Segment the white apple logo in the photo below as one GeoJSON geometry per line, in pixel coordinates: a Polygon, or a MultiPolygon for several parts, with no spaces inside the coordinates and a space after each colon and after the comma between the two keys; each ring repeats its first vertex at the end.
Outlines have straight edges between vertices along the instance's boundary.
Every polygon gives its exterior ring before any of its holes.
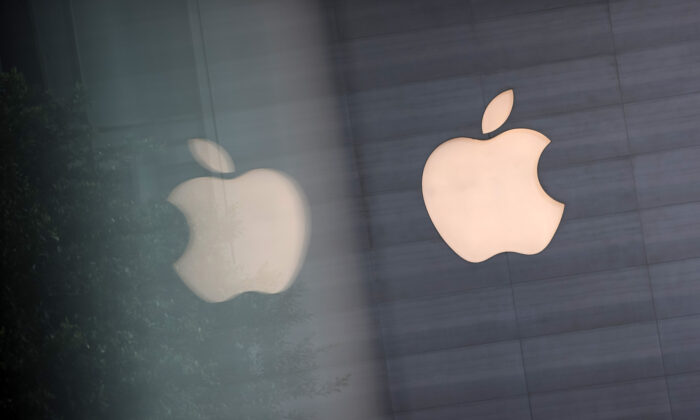
{"type": "MultiPolygon", "coordinates": [[[[290,177],[278,171],[269,169],[255,169],[235,178],[201,177],[189,180],[177,186],[168,197],[168,201],[182,211],[190,228],[190,240],[184,253],[174,264],[175,270],[190,289],[202,299],[212,302],[221,302],[248,291],[278,293],[289,287],[294,280],[304,259],[308,240],[309,226],[308,208],[302,190],[290,177]]],[[[228,153],[216,143],[202,139],[189,140],[190,151],[200,164],[213,172],[224,174],[234,172],[234,165],[228,153]]]]}
{"type": "MultiPolygon", "coordinates": [[[[481,262],[501,252],[515,252],[523,254],[535,254],[540,252],[549,244],[559,225],[565,205],[549,197],[539,183],[537,167],[541,153],[551,140],[535,130],[518,128],[509,130],[489,140],[454,138],[443,143],[432,152],[425,165],[422,178],[422,191],[425,204],[431,220],[439,233],[452,250],[465,260],[472,262],[481,262]]],[[[514,95],[512,90],[507,90],[495,97],[486,108],[482,121],[482,130],[485,135],[498,129],[508,117],[512,108],[514,95]]]]}

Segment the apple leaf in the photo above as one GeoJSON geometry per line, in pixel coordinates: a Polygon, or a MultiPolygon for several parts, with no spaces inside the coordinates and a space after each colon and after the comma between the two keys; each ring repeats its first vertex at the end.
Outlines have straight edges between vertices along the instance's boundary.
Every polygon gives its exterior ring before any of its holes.
{"type": "Polygon", "coordinates": [[[188,144],[191,153],[195,159],[200,165],[213,172],[220,173],[229,173],[234,172],[235,167],[231,158],[227,151],[217,143],[206,139],[189,139],[188,144]]]}
{"type": "Polygon", "coordinates": [[[491,101],[485,109],[482,120],[482,132],[485,134],[491,133],[497,129],[506,121],[510,114],[513,106],[514,98],[514,94],[512,88],[499,94],[494,98],[491,101]]]}

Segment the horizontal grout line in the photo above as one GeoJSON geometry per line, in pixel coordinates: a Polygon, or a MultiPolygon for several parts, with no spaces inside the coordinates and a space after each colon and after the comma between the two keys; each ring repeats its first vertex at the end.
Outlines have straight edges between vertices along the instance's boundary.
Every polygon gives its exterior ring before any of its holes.
{"type": "MultiPolygon", "coordinates": [[[[689,257],[649,264],[641,264],[581,272],[558,276],[546,277],[525,281],[513,282],[513,288],[519,287],[519,285],[526,285],[544,283],[550,281],[561,280],[565,280],[580,276],[600,274],[625,270],[643,268],[695,260],[700,260],[700,256],[689,257]]],[[[457,292],[446,292],[425,296],[385,300],[387,299],[378,300],[371,304],[382,304],[418,301],[423,299],[427,299],[466,294],[487,289],[497,289],[511,287],[506,283],[498,285],[493,285],[476,287],[457,292]]],[[[383,282],[377,275],[375,270],[373,274],[374,279],[369,280],[375,282],[383,282]]]]}
{"type": "MultiPolygon", "coordinates": [[[[550,334],[542,334],[527,336],[515,336],[510,338],[456,346],[450,347],[443,347],[394,355],[387,354],[387,359],[391,360],[395,360],[417,356],[423,356],[435,353],[444,353],[472,348],[487,346],[511,342],[536,340],[541,338],[556,337],[571,335],[588,332],[609,330],[628,326],[643,325],[647,324],[651,325],[660,321],[652,318],[647,320],[623,323],[618,323],[591,328],[564,331],[550,334]]],[[[679,318],[686,318],[700,315],[700,314],[693,314],[663,319],[668,320],[679,318]]],[[[382,338],[395,338],[391,336],[385,336],[385,331],[382,331],[382,338]]],[[[523,359],[523,367],[524,365],[524,357],[523,359]]]]}
{"type": "MultiPolygon", "coordinates": [[[[472,348],[519,341],[528,341],[551,337],[558,337],[588,332],[609,330],[628,326],[643,325],[647,324],[651,325],[663,321],[700,317],[700,313],[675,316],[661,319],[652,318],[647,320],[623,323],[617,323],[590,328],[570,330],[549,334],[543,334],[522,336],[518,335],[511,338],[456,346],[452,347],[444,347],[402,354],[392,355],[386,354],[388,360],[395,360],[438,353],[448,352],[472,348]]],[[[385,337],[385,331],[382,331],[380,339],[387,338],[395,338],[389,335],[385,337]]],[[[663,351],[659,349],[661,357],[663,357],[663,351]]],[[[525,362],[523,357],[523,366],[525,366],[525,362]]],[[[654,332],[658,335],[657,331],[654,332]]]]}
{"type": "MultiPolygon", "coordinates": [[[[542,62],[538,64],[513,67],[490,70],[480,69],[474,73],[470,72],[461,75],[428,79],[402,83],[395,85],[353,90],[340,93],[340,95],[351,96],[355,96],[361,94],[395,89],[434,82],[446,81],[481,77],[488,79],[488,78],[510,72],[515,72],[569,62],[592,60],[598,58],[616,58],[621,54],[613,52],[586,55],[573,58],[555,60],[542,62]]],[[[593,107],[584,107],[571,110],[554,112],[521,117],[514,115],[511,121],[515,121],[528,119],[544,118],[552,116],[562,115],[610,106],[619,105],[629,105],[679,97],[688,96],[700,93],[700,89],[692,91],[675,94],[658,96],[648,98],[633,100],[625,100],[624,96],[614,102],[593,107]]],[[[700,43],[699,39],[691,43],[700,43]]],[[[473,124],[477,125],[477,121],[473,124]]]]}
{"type": "Polygon", "coordinates": [[[420,412],[452,407],[468,407],[477,406],[485,403],[508,400],[521,399],[528,399],[530,394],[524,393],[520,393],[518,394],[512,394],[491,398],[482,399],[470,401],[459,402],[451,404],[441,404],[423,407],[415,409],[397,410],[393,411],[394,414],[404,414],[420,412]]]}
{"type": "Polygon", "coordinates": [[[535,15],[541,13],[565,9],[575,9],[588,7],[594,4],[605,4],[607,0],[585,0],[580,3],[560,6],[555,6],[551,7],[506,14],[496,16],[484,17],[480,19],[476,19],[476,12],[474,10],[473,0],[469,2],[472,7],[473,16],[475,19],[473,19],[474,24],[478,24],[482,22],[489,22],[508,19],[509,18],[530,15],[535,15]]]}
{"type": "Polygon", "coordinates": [[[687,38],[664,42],[635,47],[628,48],[624,48],[623,50],[616,53],[618,55],[622,55],[642,53],[655,50],[667,48],[686,46],[688,45],[700,43],[700,37],[698,38],[687,38]]]}
{"type": "MultiPolygon", "coordinates": [[[[631,163],[633,158],[671,153],[677,151],[685,151],[695,149],[700,149],[700,144],[698,145],[691,145],[672,148],[668,148],[645,152],[630,153],[608,156],[602,158],[582,160],[566,165],[552,165],[541,168],[538,167],[538,174],[550,173],[570,169],[581,168],[599,163],[609,163],[629,161],[631,163]]],[[[417,178],[415,187],[411,188],[406,188],[384,189],[364,195],[369,198],[385,196],[395,194],[413,192],[420,192],[420,180],[417,178]]],[[[665,204],[661,205],[648,207],[639,207],[638,210],[652,209],[676,204],[665,204]]],[[[356,174],[365,179],[372,177],[367,175],[356,174]]],[[[594,217],[592,216],[579,216],[575,219],[581,218],[594,217]]],[[[689,201],[687,202],[681,202],[678,204],[690,203],[696,201],[689,201]]],[[[544,149],[543,155],[547,154],[547,148],[544,149]]]]}
{"type": "MultiPolygon", "coordinates": [[[[623,105],[632,105],[651,102],[660,101],[677,98],[678,96],[679,98],[696,95],[700,94],[700,90],[693,90],[685,92],[673,94],[669,95],[657,96],[650,98],[640,99],[638,100],[622,101],[623,105]]],[[[700,43],[700,38],[697,42],[700,43]]]]}
{"type": "MultiPolygon", "coordinates": [[[[494,16],[484,16],[478,19],[474,6],[473,1],[469,1],[470,19],[463,22],[450,24],[438,24],[421,28],[406,30],[400,30],[371,35],[367,35],[344,37],[339,37],[336,42],[344,44],[360,40],[375,39],[415,33],[419,34],[440,29],[464,26],[476,26],[480,24],[498,21],[520,16],[534,15],[547,12],[565,9],[574,9],[587,7],[594,4],[604,4],[606,0],[587,0],[578,4],[550,7],[505,14],[494,16]]],[[[337,8],[333,8],[333,13],[340,16],[344,15],[337,8]]],[[[342,30],[339,32],[348,32],[342,30]]]]}
{"type": "MultiPolygon", "coordinates": [[[[629,380],[605,382],[601,383],[574,387],[565,388],[548,391],[542,391],[527,393],[513,394],[471,401],[467,401],[450,404],[441,404],[414,409],[402,410],[397,410],[393,412],[396,414],[405,414],[451,407],[467,407],[476,406],[484,403],[523,398],[530,398],[534,396],[550,395],[560,393],[582,390],[611,387],[617,385],[624,385],[635,384],[645,382],[649,382],[666,378],[700,373],[700,369],[675,374],[665,375],[660,375],[648,376],[629,380]]],[[[669,410],[672,408],[669,405],[669,410]]]]}
{"type": "MultiPolygon", "coordinates": [[[[686,146],[672,147],[650,151],[638,152],[634,152],[630,151],[630,153],[613,156],[609,156],[597,159],[584,160],[567,165],[555,166],[547,166],[538,172],[543,173],[587,166],[600,162],[605,163],[628,160],[632,158],[648,156],[676,151],[681,151],[693,149],[700,149],[700,144],[696,145],[690,145],[686,146]]],[[[547,149],[545,149],[543,155],[547,153],[547,149]]]]}
{"type": "MultiPolygon", "coordinates": [[[[468,27],[473,25],[473,21],[469,20],[468,21],[458,22],[447,24],[438,24],[414,29],[393,31],[370,35],[365,35],[349,37],[338,37],[331,45],[335,47],[344,47],[355,42],[371,40],[379,40],[404,35],[415,34],[419,35],[440,30],[447,30],[462,27],[468,27]]],[[[348,32],[342,29],[341,28],[340,32],[348,32]]]]}
{"type": "Polygon", "coordinates": [[[470,33],[473,23],[469,21],[458,22],[446,24],[441,24],[419,28],[401,31],[395,31],[372,35],[366,35],[336,40],[335,42],[330,44],[330,48],[346,48],[351,47],[355,44],[377,41],[379,42],[403,36],[421,36],[435,33],[451,31],[457,29],[464,29],[465,34],[470,33]]]}
{"type": "MultiPolygon", "coordinates": [[[[547,173],[583,167],[599,162],[604,163],[631,161],[630,158],[645,156],[661,153],[666,153],[676,151],[681,151],[693,149],[700,149],[700,145],[696,146],[688,146],[656,152],[642,153],[633,155],[619,156],[611,157],[563,167],[543,169],[540,173],[547,173]]],[[[700,198],[694,200],[682,201],[650,206],[642,206],[632,209],[621,211],[606,213],[587,214],[562,219],[562,221],[568,221],[588,219],[633,213],[672,207],[696,203],[700,203],[700,198]]],[[[406,188],[368,194],[364,196],[371,199],[374,198],[404,193],[415,192],[421,193],[420,188],[406,188]]],[[[406,243],[421,242],[426,242],[423,240],[404,242],[385,246],[378,247],[382,249],[388,248],[406,243]]],[[[634,169],[630,168],[633,178],[634,176],[634,169]]]]}
{"type": "MultiPolygon", "coordinates": [[[[610,213],[606,213],[562,219],[562,222],[572,221],[591,220],[636,214],[640,214],[646,211],[671,208],[673,207],[694,204],[700,204],[700,199],[692,201],[670,204],[644,208],[634,209],[623,211],[610,213]]],[[[433,237],[424,239],[405,241],[379,246],[373,246],[370,250],[382,251],[395,249],[404,245],[413,244],[429,243],[438,241],[442,241],[440,237],[433,237]]],[[[496,256],[506,253],[519,254],[519,252],[507,251],[493,255],[496,256]]],[[[643,236],[642,234],[642,239],[647,239],[643,236]]]]}
{"type": "MultiPolygon", "coordinates": [[[[473,78],[478,79],[486,79],[506,73],[510,72],[514,72],[570,62],[585,61],[601,58],[612,58],[616,56],[612,51],[607,53],[598,53],[581,56],[573,58],[560,59],[542,62],[538,64],[504,68],[497,68],[489,69],[477,68],[474,72],[470,72],[452,76],[432,78],[401,83],[393,85],[365,88],[343,92],[344,95],[351,96],[356,96],[361,94],[392,90],[398,89],[402,87],[408,87],[431,83],[473,78]]],[[[550,115],[566,114],[566,110],[561,112],[553,113],[550,115]]],[[[621,103],[616,100],[615,104],[621,103]]]]}

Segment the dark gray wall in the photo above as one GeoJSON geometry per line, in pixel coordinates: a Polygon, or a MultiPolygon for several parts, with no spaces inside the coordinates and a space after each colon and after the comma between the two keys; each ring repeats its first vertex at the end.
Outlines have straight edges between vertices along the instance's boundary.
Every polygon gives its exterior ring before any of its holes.
{"type": "Polygon", "coordinates": [[[350,130],[358,162],[362,197],[370,231],[374,302],[379,309],[392,406],[396,419],[700,419],[700,162],[700,0],[542,0],[404,1],[340,0],[332,8],[334,36],[350,130]],[[552,141],[540,160],[540,180],[551,196],[567,204],[563,222],[549,247],[537,256],[502,254],[477,265],[460,260],[439,237],[426,214],[420,191],[421,170],[431,150],[453,136],[479,137],[481,114],[488,100],[504,89],[515,88],[515,107],[506,127],[527,127],[544,132],[552,141]]]}

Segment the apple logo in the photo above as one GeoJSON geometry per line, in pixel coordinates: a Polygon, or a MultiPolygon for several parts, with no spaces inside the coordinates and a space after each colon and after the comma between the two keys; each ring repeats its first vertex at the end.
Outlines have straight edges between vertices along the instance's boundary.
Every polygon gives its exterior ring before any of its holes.
{"type": "MultiPolygon", "coordinates": [[[[234,178],[202,177],[191,179],[179,185],[170,193],[168,200],[184,214],[190,229],[190,240],[184,253],[174,264],[175,270],[187,286],[202,299],[211,302],[222,302],[245,292],[279,293],[289,287],[294,280],[304,259],[307,246],[310,222],[306,200],[301,189],[289,176],[273,169],[254,169],[234,178]]],[[[233,162],[227,152],[215,142],[202,139],[189,140],[190,151],[198,163],[214,173],[229,174],[234,171],[233,162]]]]}
{"type": "MultiPolygon", "coordinates": [[[[550,242],[558,227],[564,211],[564,204],[552,199],[541,187],[538,177],[538,164],[541,153],[551,140],[535,130],[518,128],[509,130],[491,139],[454,138],[443,143],[432,152],[425,165],[422,177],[422,193],[429,216],[440,235],[453,251],[466,260],[474,263],[481,262],[499,253],[512,252],[531,255],[541,252],[550,242]]],[[[497,95],[487,106],[482,119],[482,130],[484,134],[493,132],[503,124],[510,114],[513,104],[514,94],[512,88],[497,95]]]]}

